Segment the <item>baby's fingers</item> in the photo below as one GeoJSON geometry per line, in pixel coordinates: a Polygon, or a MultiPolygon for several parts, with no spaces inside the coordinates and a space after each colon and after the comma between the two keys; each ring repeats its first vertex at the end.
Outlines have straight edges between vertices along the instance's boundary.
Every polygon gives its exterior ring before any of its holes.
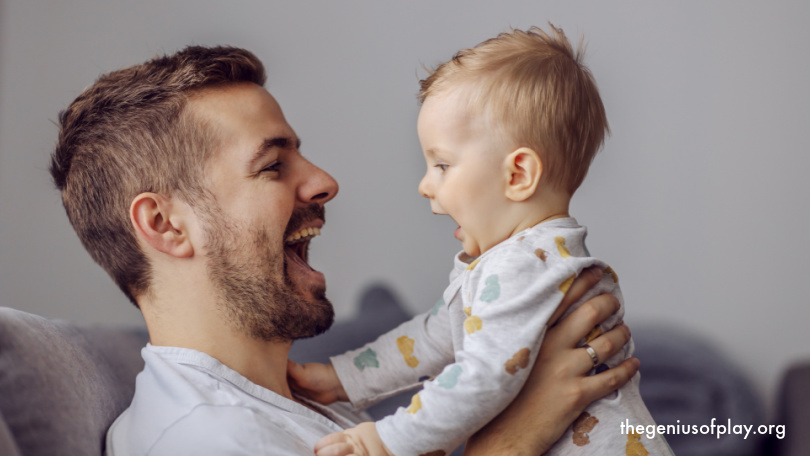
{"type": "Polygon", "coordinates": [[[353,453],[353,447],[346,443],[339,443],[324,447],[320,450],[316,450],[316,456],[355,456],[355,453],[353,453]]]}
{"type": "Polygon", "coordinates": [[[353,455],[353,446],[348,443],[345,434],[341,433],[333,433],[324,437],[317,442],[314,449],[316,456],[348,456],[353,455]]]}
{"type": "Polygon", "coordinates": [[[292,390],[297,393],[304,393],[305,391],[302,387],[301,382],[305,380],[302,376],[302,372],[303,370],[301,365],[293,361],[288,359],[287,375],[289,380],[289,384],[292,390]]]}

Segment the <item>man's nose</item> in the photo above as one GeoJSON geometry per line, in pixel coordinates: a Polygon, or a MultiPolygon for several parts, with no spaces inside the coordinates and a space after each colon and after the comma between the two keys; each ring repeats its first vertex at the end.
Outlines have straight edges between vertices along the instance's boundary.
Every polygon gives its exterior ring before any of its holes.
{"type": "Polygon", "coordinates": [[[299,188],[299,198],[307,204],[316,203],[322,205],[334,198],[338,192],[339,188],[337,181],[325,171],[311,163],[307,162],[308,165],[305,170],[306,175],[304,183],[299,188]]]}

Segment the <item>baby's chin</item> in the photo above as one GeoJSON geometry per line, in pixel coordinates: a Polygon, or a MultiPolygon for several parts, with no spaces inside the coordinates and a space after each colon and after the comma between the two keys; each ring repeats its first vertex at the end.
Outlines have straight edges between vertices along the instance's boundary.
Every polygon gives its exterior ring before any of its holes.
{"type": "Polygon", "coordinates": [[[481,251],[479,247],[477,246],[469,246],[465,244],[467,243],[462,243],[462,248],[465,254],[469,256],[470,257],[477,257],[481,255],[481,251]]]}

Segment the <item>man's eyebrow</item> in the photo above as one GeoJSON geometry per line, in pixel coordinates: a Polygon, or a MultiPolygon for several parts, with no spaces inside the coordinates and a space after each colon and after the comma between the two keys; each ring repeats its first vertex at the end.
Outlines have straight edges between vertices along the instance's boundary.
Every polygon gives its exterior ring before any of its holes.
{"type": "MultiPolygon", "coordinates": [[[[277,148],[282,149],[290,148],[291,138],[282,136],[280,137],[267,138],[260,144],[249,163],[251,169],[256,166],[257,163],[273,149],[277,148]]],[[[295,145],[296,149],[301,148],[301,142],[300,138],[295,138],[295,145]]]]}

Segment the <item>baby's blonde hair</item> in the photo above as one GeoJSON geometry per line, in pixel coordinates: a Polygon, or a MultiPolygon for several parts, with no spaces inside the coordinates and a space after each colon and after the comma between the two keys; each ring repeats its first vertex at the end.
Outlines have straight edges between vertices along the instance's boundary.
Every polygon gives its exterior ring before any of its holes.
{"type": "Polygon", "coordinates": [[[593,76],[582,61],[584,52],[581,40],[576,53],[561,29],[550,24],[551,35],[534,26],[527,31],[513,30],[483,42],[473,48],[459,51],[451,60],[440,65],[425,79],[421,81],[420,101],[448,89],[463,87],[470,107],[480,113],[487,113],[492,124],[498,128],[515,147],[528,147],[536,151],[544,162],[544,179],[548,184],[573,194],[585,178],[589,166],[609,130],[606,114],[593,76]]]}

